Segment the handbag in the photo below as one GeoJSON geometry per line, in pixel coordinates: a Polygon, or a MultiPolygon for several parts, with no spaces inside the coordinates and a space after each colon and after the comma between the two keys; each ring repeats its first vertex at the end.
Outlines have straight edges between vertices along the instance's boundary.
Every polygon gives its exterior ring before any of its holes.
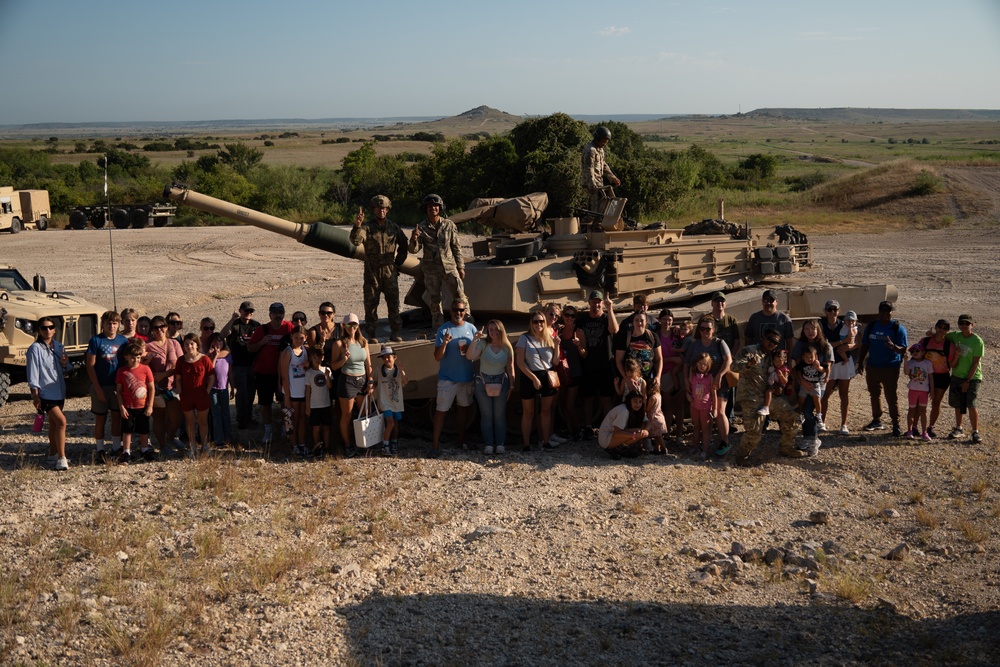
{"type": "Polygon", "coordinates": [[[353,427],[356,447],[365,449],[382,444],[385,425],[384,415],[379,410],[374,398],[366,395],[360,408],[358,417],[353,420],[353,427]]]}
{"type": "Polygon", "coordinates": [[[545,371],[547,374],[550,387],[557,390],[560,386],[559,374],[554,370],[545,371]]]}
{"type": "Polygon", "coordinates": [[[482,381],[485,392],[488,397],[498,397],[501,395],[503,384],[504,374],[498,375],[489,375],[489,379],[499,379],[499,382],[488,382],[484,374],[480,373],[480,377],[482,381]]]}

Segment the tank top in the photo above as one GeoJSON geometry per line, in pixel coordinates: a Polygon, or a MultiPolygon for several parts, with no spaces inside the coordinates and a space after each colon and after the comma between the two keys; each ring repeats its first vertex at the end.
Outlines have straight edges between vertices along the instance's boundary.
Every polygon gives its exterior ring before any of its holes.
{"type": "Polygon", "coordinates": [[[348,351],[350,356],[346,363],[340,369],[343,374],[353,376],[360,376],[365,374],[365,361],[367,357],[367,349],[356,342],[351,342],[348,346],[348,351]]]}
{"type": "Polygon", "coordinates": [[[305,398],[305,388],[306,366],[308,358],[304,347],[297,356],[293,350],[289,347],[290,359],[288,370],[289,389],[291,398],[305,398]]]}
{"type": "Polygon", "coordinates": [[[498,352],[494,352],[491,346],[483,340],[478,343],[484,347],[480,360],[480,372],[485,375],[499,375],[504,373],[506,369],[509,357],[509,353],[505,347],[501,346],[498,352]]]}

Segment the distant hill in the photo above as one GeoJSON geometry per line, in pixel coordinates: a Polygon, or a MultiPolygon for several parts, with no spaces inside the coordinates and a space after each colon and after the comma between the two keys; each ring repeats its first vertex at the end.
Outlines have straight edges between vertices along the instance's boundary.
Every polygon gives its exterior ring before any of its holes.
{"type": "Polygon", "coordinates": [[[753,118],[775,118],[787,120],[803,120],[821,122],[866,123],[875,122],[958,121],[1000,121],[1000,110],[925,109],[863,108],[842,107],[844,108],[763,108],[755,110],[742,115],[753,118]]]}

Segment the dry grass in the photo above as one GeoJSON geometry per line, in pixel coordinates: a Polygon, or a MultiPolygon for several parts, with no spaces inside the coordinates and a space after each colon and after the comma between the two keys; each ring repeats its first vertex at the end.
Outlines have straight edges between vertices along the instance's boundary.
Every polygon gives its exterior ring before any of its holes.
{"type": "Polygon", "coordinates": [[[932,530],[936,529],[939,526],[940,522],[937,516],[931,512],[926,510],[922,507],[918,507],[915,512],[915,516],[916,520],[920,525],[932,530]]]}
{"type": "Polygon", "coordinates": [[[874,589],[874,583],[870,580],[853,573],[841,573],[834,576],[831,581],[832,592],[840,599],[847,600],[856,603],[860,603],[870,595],[874,589]]]}
{"type": "Polygon", "coordinates": [[[989,529],[982,526],[968,519],[963,519],[958,522],[957,527],[965,538],[970,543],[977,544],[983,542],[989,537],[990,533],[989,529]]]}

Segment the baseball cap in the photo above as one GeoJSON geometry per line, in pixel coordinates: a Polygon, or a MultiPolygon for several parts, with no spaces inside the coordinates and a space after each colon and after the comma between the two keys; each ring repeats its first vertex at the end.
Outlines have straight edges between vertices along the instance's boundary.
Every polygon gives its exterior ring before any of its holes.
{"type": "Polygon", "coordinates": [[[858,317],[854,310],[849,310],[844,317],[845,321],[857,321],[858,317]]]}
{"type": "Polygon", "coordinates": [[[269,312],[279,312],[284,313],[285,309],[284,305],[280,302],[275,302],[270,304],[269,308],[269,312]]]}
{"type": "Polygon", "coordinates": [[[726,302],[726,297],[724,293],[720,291],[716,291],[718,292],[713,293],[711,300],[712,302],[721,301],[726,302]]]}
{"type": "Polygon", "coordinates": [[[764,337],[772,342],[777,343],[781,343],[781,335],[778,331],[774,329],[770,329],[764,333],[764,337]]]}
{"type": "Polygon", "coordinates": [[[604,297],[601,291],[595,290],[595,291],[591,291],[588,300],[595,300],[593,299],[603,300],[604,297]]]}
{"type": "Polygon", "coordinates": [[[890,312],[894,311],[894,306],[891,302],[887,301],[881,301],[878,307],[878,311],[887,310],[890,312]]]}
{"type": "Polygon", "coordinates": [[[343,323],[345,325],[349,323],[359,324],[360,322],[358,316],[354,313],[350,313],[344,316],[343,323]]]}
{"type": "Polygon", "coordinates": [[[909,351],[911,353],[912,353],[924,350],[924,348],[919,342],[910,346],[909,351]]]}
{"type": "Polygon", "coordinates": [[[840,310],[840,305],[838,301],[832,299],[827,301],[824,307],[824,310],[836,309],[840,310]]]}
{"type": "Polygon", "coordinates": [[[958,323],[960,324],[965,323],[974,324],[974,320],[972,316],[968,314],[961,314],[958,318],[958,323]]]}
{"type": "Polygon", "coordinates": [[[762,301],[766,300],[767,301],[776,301],[776,295],[773,290],[767,289],[769,290],[764,291],[761,297],[762,301]]]}
{"type": "Polygon", "coordinates": [[[254,304],[250,301],[244,301],[239,305],[239,310],[244,311],[248,311],[252,312],[255,311],[254,304]]]}
{"type": "Polygon", "coordinates": [[[378,356],[381,357],[390,356],[394,356],[395,354],[391,346],[389,345],[382,345],[380,352],[378,356]]]}

